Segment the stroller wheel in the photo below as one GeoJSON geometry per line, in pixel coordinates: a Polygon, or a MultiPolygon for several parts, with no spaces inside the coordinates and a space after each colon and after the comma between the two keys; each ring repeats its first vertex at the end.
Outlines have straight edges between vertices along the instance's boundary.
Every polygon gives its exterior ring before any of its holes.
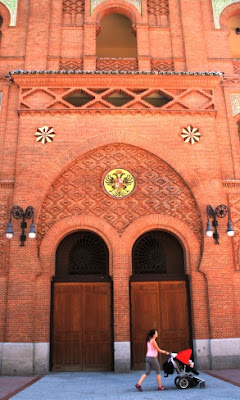
{"type": "Polygon", "coordinates": [[[177,387],[179,387],[179,384],[180,376],[179,376],[175,377],[175,378],[174,382],[177,387]]]}
{"type": "Polygon", "coordinates": [[[189,385],[189,382],[187,378],[185,377],[183,377],[179,379],[178,386],[179,387],[182,389],[187,389],[189,385]]]}
{"type": "Polygon", "coordinates": [[[202,390],[203,387],[204,389],[206,385],[205,382],[200,382],[199,386],[202,390]]]}

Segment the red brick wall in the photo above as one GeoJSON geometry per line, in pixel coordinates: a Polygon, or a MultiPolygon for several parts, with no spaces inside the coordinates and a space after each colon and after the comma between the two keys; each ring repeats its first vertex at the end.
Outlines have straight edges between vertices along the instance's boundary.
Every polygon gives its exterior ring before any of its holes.
{"type": "MultiPolygon", "coordinates": [[[[116,341],[129,341],[129,278],[131,274],[131,248],[138,236],[150,229],[166,229],[176,235],[183,244],[186,255],[186,270],[190,277],[194,339],[237,337],[240,327],[240,273],[240,216],[239,194],[240,190],[239,144],[237,129],[237,117],[233,118],[230,93],[240,93],[240,76],[233,73],[232,61],[229,57],[227,31],[214,29],[211,1],[169,0],[169,14],[155,23],[147,12],[147,2],[143,0],[143,16],[126,1],[103,2],[89,15],[89,0],[85,6],[85,16],[74,25],[64,23],[60,2],[56,0],[32,1],[29,9],[27,0],[19,3],[16,27],[9,27],[9,15],[4,5],[0,4],[0,12],[4,19],[0,58],[0,89],[3,94],[0,126],[1,164],[0,184],[1,188],[0,288],[1,310],[0,325],[1,341],[18,342],[49,341],[50,295],[51,279],[54,274],[56,248],[64,236],[77,229],[91,229],[101,235],[109,247],[111,271],[114,282],[114,320],[116,341]],[[181,179],[195,203],[183,204],[183,210],[179,215],[163,212],[154,213],[146,207],[121,231],[88,206],[80,215],[60,217],[50,224],[50,216],[43,211],[48,194],[58,178],[73,164],[85,163],[85,173],[91,170],[91,156],[114,144],[120,149],[139,149],[138,169],[145,165],[147,155],[160,166],[164,163],[181,179]],[[59,70],[61,59],[83,59],[85,70],[95,70],[95,41],[97,25],[101,16],[105,15],[112,8],[130,17],[136,26],[140,69],[150,70],[150,59],[172,60],[175,71],[225,71],[225,78],[208,76],[100,75],[13,75],[13,82],[4,76],[12,69],[44,70],[49,69],[59,70]],[[168,91],[174,97],[172,105],[164,110],[140,107],[136,102],[133,108],[107,109],[100,106],[79,110],[64,106],[61,95],[67,88],[152,88],[168,91]],[[15,235],[10,244],[3,238],[11,205],[18,205],[24,208],[31,204],[35,209],[37,226],[46,217],[50,227],[42,232],[41,242],[27,240],[27,246],[20,248],[18,237],[20,233],[19,221],[13,220],[15,235]],[[212,239],[205,239],[204,232],[206,220],[205,211],[207,205],[225,204],[231,207],[236,237],[230,240],[225,234],[227,218],[219,222],[220,245],[216,245],[212,239]],[[53,127],[56,135],[52,143],[46,144],[37,143],[34,134],[37,128],[45,125],[53,127]],[[181,129],[190,125],[198,128],[201,134],[200,142],[193,145],[182,142],[181,129]],[[55,107],[48,106],[47,93],[48,89],[57,92],[55,107]],[[188,220],[201,222],[202,230],[200,235],[189,227],[188,220]],[[26,105],[22,103],[27,90],[26,105]]],[[[115,149],[109,156],[109,169],[119,162],[115,158],[115,149]]],[[[131,170],[132,159],[125,154],[124,165],[131,170]]],[[[145,191],[150,202],[156,199],[149,189],[145,191]]],[[[84,202],[91,201],[91,196],[86,194],[84,202]]]]}

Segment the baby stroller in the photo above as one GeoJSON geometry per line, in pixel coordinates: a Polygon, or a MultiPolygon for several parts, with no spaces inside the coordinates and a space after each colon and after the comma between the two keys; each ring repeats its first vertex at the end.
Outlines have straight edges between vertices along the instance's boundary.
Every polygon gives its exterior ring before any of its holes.
{"type": "Polygon", "coordinates": [[[195,375],[200,375],[198,371],[194,369],[194,364],[190,358],[192,353],[192,349],[188,349],[177,353],[171,353],[167,361],[163,362],[164,377],[168,377],[169,374],[173,374],[175,369],[178,374],[175,379],[175,384],[178,388],[185,389],[199,385],[200,389],[205,387],[205,381],[195,375]]]}

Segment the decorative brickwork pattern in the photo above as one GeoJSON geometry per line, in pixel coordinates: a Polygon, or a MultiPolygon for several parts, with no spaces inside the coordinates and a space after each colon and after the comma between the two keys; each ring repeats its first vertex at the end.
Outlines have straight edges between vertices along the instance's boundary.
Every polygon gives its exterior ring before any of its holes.
{"type": "Polygon", "coordinates": [[[229,195],[229,200],[231,212],[231,216],[235,233],[234,238],[235,259],[236,270],[240,271],[240,194],[238,193],[239,194],[229,195]]]}
{"type": "Polygon", "coordinates": [[[154,71],[174,71],[174,64],[172,60],[155,59],[151,59],[151,70],[154,71]]]}
{"type": "Polygon", "coordinates": [[[99,71],[137,71],[138,69],[138,63],[136,58],[131,58],[127,59],[121,58],[97,58],[96,63],[96,70],[99,71]]]}
{"type": "Polygon", "coordinates": [[[10,22],[10,26],[15,26],[16,24],[17,14],[18,0],[0,0],[0,2],[4,4],[8,9],[10,13],[11,18],[10,22]]]}
{"type": "Polygon", "coordinates": [[[82,25],[83,21],[83,17],[85,6],[85,1],[83,0],[63,0],[63,24],[66,25],[71,26],[78,25],[82,25]]]}
{"type": "Polygon", "coordinates": [[[63,0],[63,13],[72,14],[76,14],[80,13],[80,14],[84,13],[85,1],[83,0],[63,0]]]}
{"type": "Polygon", "coordinates": [[[201,242],[202,225],[195,199],[182,179],[170,166],[147,151],[128,145],[116,144],[106,146],[93,151],[73,162],[59,177],[51,186],[45,198],[40,214],[37,228],[39,244],[46,233],[55,223],[68,216],[83,214],[96,216],[106,221],[117,230],[121,235],[127,227],[141,216],[152,214],[165,214],[185,222],[201,242]],[[119,199],[110,198],[103,188],[103,177],[110,168],[119,166],[129,169],[136,180],[136,188],[130,196],[119,199]]]}
{"type": "Polygon", "coordinates": [[[240,1],[238,0],[212,0],[213,12],[214,16],[215,28],[220,29],[219,19],[222,12],[226,7],[232,4],[237,3],[240,1]]]}
{"type": "Polygon", "coordinates": [[[173,89],[170,91],[163,88],[147,88],[141,87],[141,94],[138,89],[121,87],[113,88],[90,88],[83,87],[61,88],[37,88],[23,88],[20,95],[20,110],[26,110],[67,109],[101,109],[107,113],[109,109],[134,110],[148,111],[153,109],[157,111],[162,110],[198,110],[205,111],[214,110],[213,95],[212,91],[197,89],[178,89],[177,92],[173,89]],[[82,105],[77,107],[67,101],[71,93],[84,92],[89,100],[82,105]],[[147,101],[151,95],[159,93],[171,101],[160,107],[155,106],[147,101]],[[108,99],[115,93],[123,93],[126,98],[126,102],[120,106],[114,105],[108,99]]]}
{"type": "Polygon", "coordinates": [[[240,75],[240,61],[233,61],[233,66],[234,72],[236,75],[240,75]]]}
{"type": "Polygon", "coordinates": [[[159,15],[168,15],[169,13],[169,7],[168,0],[147,0],[148,13],[156,16],[159,15]]]}
{"type": "Polygon", "coordinates": [[[60,61],[59,70],[77,71],[79,71],[83,69],[83,60],[81,59],[61,59],[60,61]]]}
{"type": "MultiPolygon", "coordinates": [[[[4,258],[5,242],[5,234],[7,221],[8,197],[4,195],[0,196],[0,275],[3,271],[4,258]]],[[[0,188],[2,189],[2,187],[0,184],[0,188]]]]}

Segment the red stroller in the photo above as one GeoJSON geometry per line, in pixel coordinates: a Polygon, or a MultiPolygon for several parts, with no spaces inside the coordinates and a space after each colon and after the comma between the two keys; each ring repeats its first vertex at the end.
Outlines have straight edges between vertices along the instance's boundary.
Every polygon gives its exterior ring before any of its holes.
{"type": "Polygon", "coordinates": [[[170,356],[166,362],[164,362],[163,367],[164,373],[164,377],[166,377],[170,374],[173,374],[175,369],[178,374],[175,379],[175,384],[178,388],[185,389],[199,385],[200,388],[204,388],[206,384],[204,380],[195,375],[200,375],[198,371],[194,369],[194,363],[190,358],[192,354],[192,349],[188,349],[177,353],[171,353],[170,356]]]}

